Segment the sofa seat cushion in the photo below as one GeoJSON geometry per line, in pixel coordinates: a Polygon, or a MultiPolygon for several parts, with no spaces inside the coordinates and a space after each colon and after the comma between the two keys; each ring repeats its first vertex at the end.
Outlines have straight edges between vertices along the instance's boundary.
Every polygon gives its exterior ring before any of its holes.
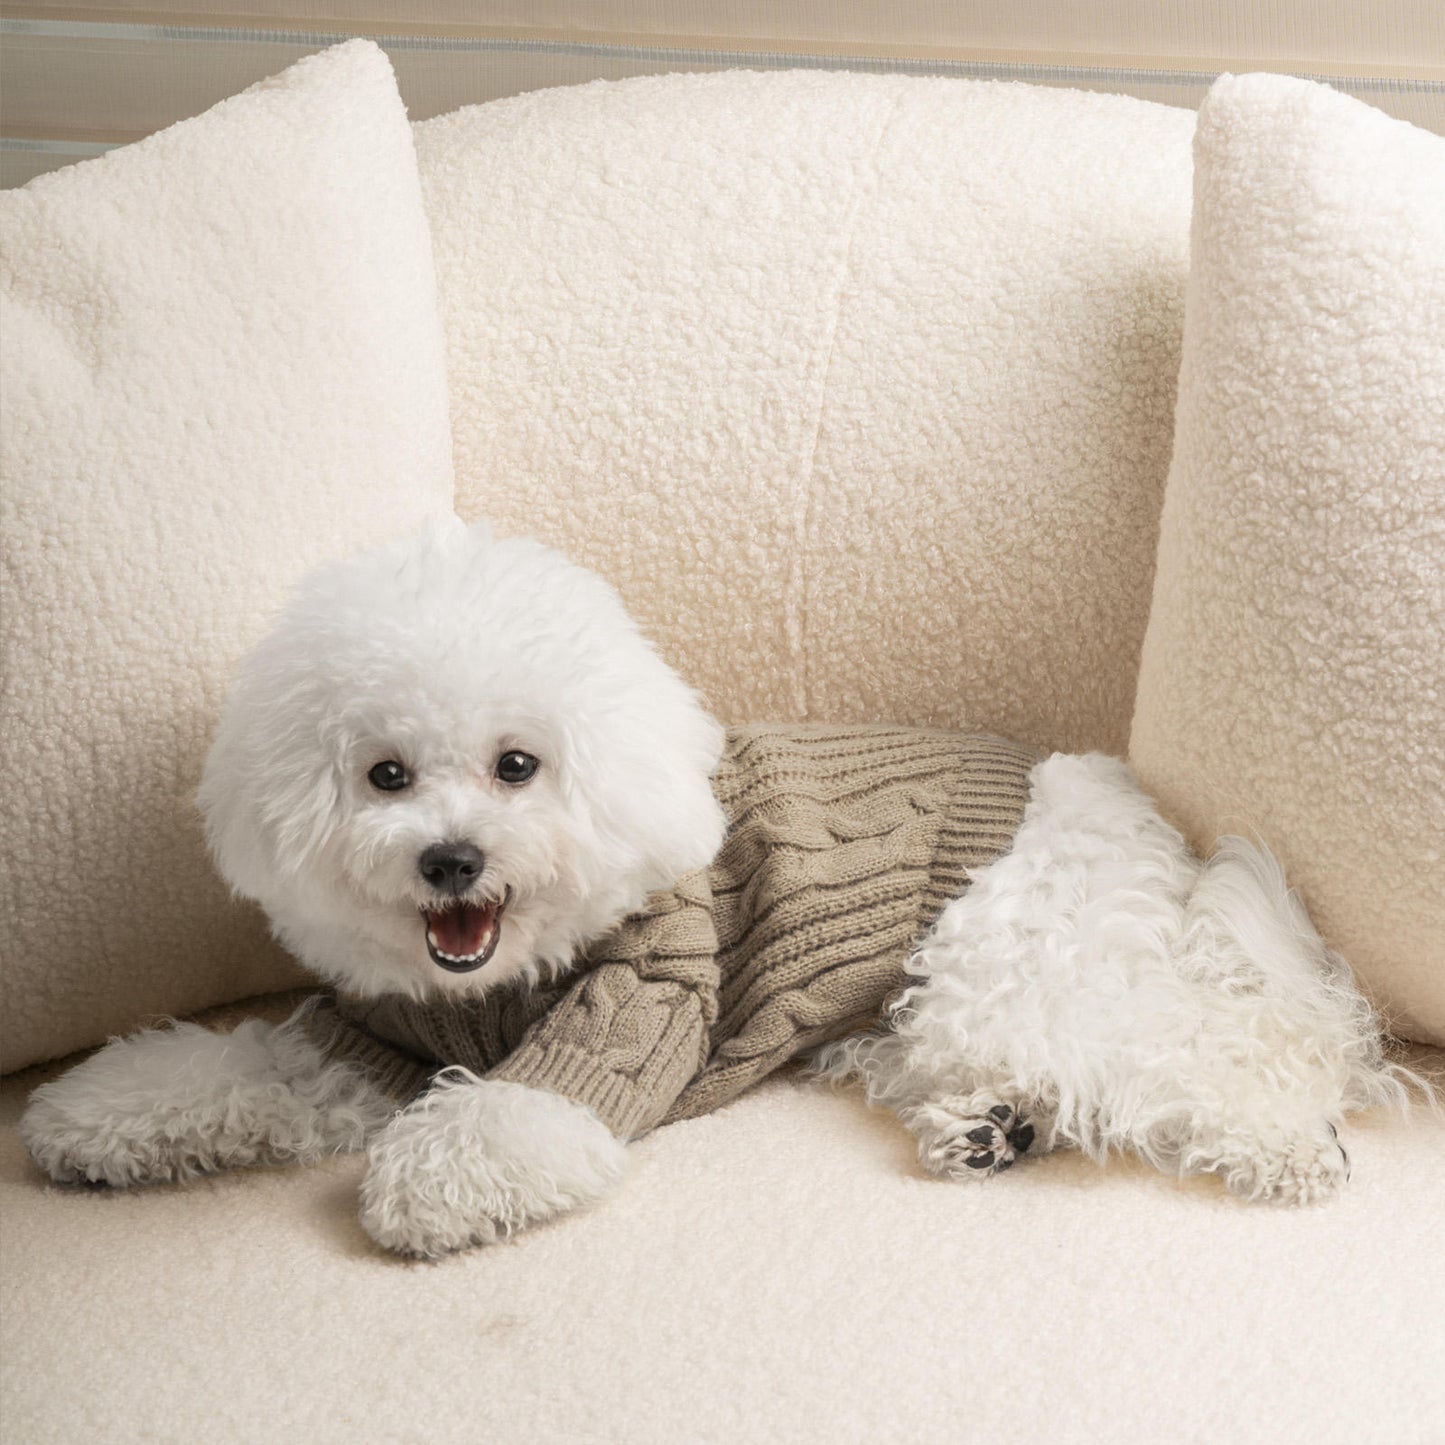
{"type": "MultiPolygon", "coordinates": [[[[313,1169],[236,1172],[190,1186],[116,1193],[48,1188],[22,1153],[13,1127],[25,1094],[51,1070],[8,1079],[0,1092],[0,1204],[6,1296],[0,1315],[1,1410],[9,1437],[33,1445],[205,1440],[264,1443],[284,1435],[322,1445],[354,1441],[498,1442],[997,1441],[1320,1440],[1420,1441],[1445,1413],[1445,1373],[1436,1367],[1445,1252],[1431,1247],[1445,1185],[1445,1120],[1420,1110],[1409,1122],[1360,1115],[1346,1129],[1354,1177],[1338,1201],[1296,1210],[1242,1204],[1209,1177],[1177,1183],[1132,1160],[1099,1167],[1074,1152],[1034,1159],[985,1184],[923,1177],[910,1135],[858,1099],[782,1074],[716,1114],[663,1128],[631,1148],[628,1181],[602,1205],[495,1246],[427,1265],[383,1254],[356,1222],[362,1159],[343,1156],[313,1169]]],[[[1445,1056],[1415,1053],[1408,1062],[1441,1070],[1445,1056]]]]}

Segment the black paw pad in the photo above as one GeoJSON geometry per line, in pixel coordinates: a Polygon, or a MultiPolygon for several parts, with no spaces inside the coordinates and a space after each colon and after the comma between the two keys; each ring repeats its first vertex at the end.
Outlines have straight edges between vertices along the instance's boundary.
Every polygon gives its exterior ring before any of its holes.
{"type": "Polygon", "coordinates": [[[1012,1120],[1014,1112],[1009,1105],[999,1104],[990,1108],[987,1112],[990,1117],[1005,1125],[1012,1120]]]}
{"type": "Polygon", "coordinates": [[[1027,1152],[1035,1139],[1035,1129],[1030,1123],[1023,1123],[1008,1134],[1008,1142],[1017,1153],[1027,1152]]]}
{"type": "Polygon", "coordinates": [[[994,1144],[998,1132],[990,1125],[981,1125],[967,1132],[965,1136],[969,1142],[983,1146],[990,1146],[994,1144]]]}
{"type": "Polygon", "coordinates": [[[991,1150],[981,1154],[968,1157],[964,1162],[969,1169],[987,1169],[993,1167],[995,1160],[995,1155],[991,1150]]]}

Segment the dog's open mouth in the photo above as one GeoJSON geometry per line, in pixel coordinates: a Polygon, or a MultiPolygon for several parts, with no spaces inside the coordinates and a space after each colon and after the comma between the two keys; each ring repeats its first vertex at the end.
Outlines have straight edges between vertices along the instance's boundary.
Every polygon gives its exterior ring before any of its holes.
{"type": "Polygon", "coordinates": [[[509,887],[502,899],[477,902],[457,902],[439,910],[421,910],[427,945],[432,960],[443,969],[459,973],[472,971],[484,965],[494,952],[500,937],[502,916],[511,896],[509,887]]]}

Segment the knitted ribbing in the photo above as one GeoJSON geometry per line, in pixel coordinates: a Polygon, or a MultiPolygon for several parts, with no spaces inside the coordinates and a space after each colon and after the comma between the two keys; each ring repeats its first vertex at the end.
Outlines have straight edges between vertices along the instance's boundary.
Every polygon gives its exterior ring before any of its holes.
{"type": "Polygon", "coordinates": [[[1006,851],[1021,821],[1036,752],[998,739],[906,728],[761,725],[731,730],[714,785],[730,826],[714,864],[684,878],[589,949],[575,973],[546,988],[504,987],[473,1001],[418,1004],[395,998],[322,1002],[310,1016],[311,1034],[327,1051],[360,1062],[400,1098],[416,1092],[439,1064],[462,1064],[481,1074],[552,1090],[592,1107],[620,1138],[717,1108],[809,1045],[875,1019],[887,997],[907,981],[902,965],[948,901],[966,891],[970,872],[1006,851]]]}

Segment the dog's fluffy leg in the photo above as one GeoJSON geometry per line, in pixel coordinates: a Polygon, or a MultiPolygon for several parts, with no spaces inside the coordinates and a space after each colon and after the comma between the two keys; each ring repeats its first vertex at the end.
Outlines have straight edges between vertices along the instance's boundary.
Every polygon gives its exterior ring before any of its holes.
{"type": "Polygon", "coordinates": [[[393,1119],[371,1146],[369,1168],[362,1187],[362,1224],[373,1240],[400,1254],[432,1258],[508,1236],[531,1225],[599,1200],[620,1181],[626,1166],[626,1148],[591,1111],[559,1095],[509,1082],[482,1080],[465,1069],[453,1068],[439,1075],[428,1092],[393,1119]]]}
{"type": "Polygon", "coordinates": [[[960,1174],[993,1172],[962,1157],[956,1141],[984,1128],[988,1107],[1013,1105],[1034,1130],[1031,1156],[1068,1143],[1099,1157],[1124,1143],[1140,1109],[1127,1045],[1142,1038],[1142,1055],[1173,1049],[1171,1042],[1153,1037],[1177,994],[1172,954],[1199,865],[1138,788],[1124,763],[1098,755],[1055,755],[1032,770],[1026,815],[1009,853],[975,872],[969,890],[947,905],[907,968],[916,980],[901,999],[888,1028],[832,1045],[818,1059],[822,1072],[835,1078],[861,1076],[870,1103],[894,1110],[919,1133],[924,1164],[960,1174]],[[968,1099],[979,1093],[993,1096],[980,1111],[968,1099]]]}
{"type": "Polygon", "coordinates": [[[1026,817],[1009,854],[977,872],[970,890],[947,907],[909,966],[916,977],[887,1029],[842,1042],[822,1055],[825,1073],[862,1076],[870,1102],[892,1108],[918,1134],[925,1167],[965,1177],[992,1173],[1008,1156],[987,1124],[988,1109],[1008,1104],[1028,1113],[1043,1148],[1069,1143],[1102,1160],[1112,1149],[1130,1149],[1169,1173],[1217,1172],[1237,1195],[1286,1202],[1324,1198],[1343,1182],[1348,1167],[1335,1130],[1348,1109],[1406,1102],[1406,1075],[1384,1062],[1377,1023],[1342,962],[1324,947],[1273,858],[1239,839],[1226,839],[1207,866],[1196,860],[1121,762],[1103,757],[1056,755],[1034,769],[1026,817]]]}
{"type": "Polygon", "coordinates": [[[1325,947],[1272,855],[1239,838],[1225,838],[1209,862],[1186,906],[1186,928],[1179,956],[1180,974],[1196,988],[1201,1015],[1186,1094],[1191,1114],[1179,1158],[1181,1173],[1218,1172],[1231,1192],[1251,1200],[1304,1204],[1334,1194],[1348,1177],[1348,1160],[1336,1130],[1347,1111],[1372,1106],[1408,1106],[1407,1075],[1385,1061],[1378,1023],[1342,960],[1325,947]]]}
{"type": "Polygon", "coordinates": [[[22,1141],[35,1162],[55,1181],[123,1186],[188,1179],[223,1168],[310,1162],[332,1153],[355,1150],[394,1113],[395,1106],[351,1066],[327,1062],[292,1019],[278,1027],[250,1019],[229,1034],[218,1034],[187,1022],[114,1040],[72,1070],[36,1090],[20,1122],[22,1141]]]}

